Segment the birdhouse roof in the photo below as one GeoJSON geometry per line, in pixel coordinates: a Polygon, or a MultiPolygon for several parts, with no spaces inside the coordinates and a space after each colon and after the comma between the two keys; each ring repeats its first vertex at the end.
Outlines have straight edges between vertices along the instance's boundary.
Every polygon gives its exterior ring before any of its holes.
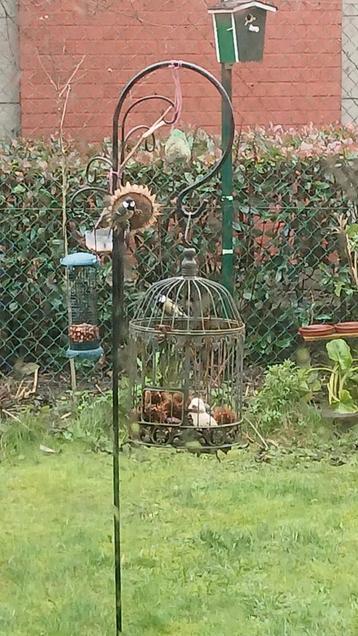
{"type": "Polygon", "coordinates": [[[234,13],[251,9],[257,8],[272,12],[277,12],[277,7],[273,5],[262,2],[258,0],[228,0],[228,1],[213,6],[208,9],[209,13],[234,13]]]}

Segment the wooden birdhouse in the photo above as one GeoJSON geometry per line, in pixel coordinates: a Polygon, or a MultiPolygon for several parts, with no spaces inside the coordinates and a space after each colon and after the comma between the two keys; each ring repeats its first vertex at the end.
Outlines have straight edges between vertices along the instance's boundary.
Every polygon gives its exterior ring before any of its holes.
{"type": "Polygon", "coordinates": [[[218,61],[225,64],[232,64],[239,62],[261,61],[263,59],[265,36],[266,20],[267,12],[276,12],[278,8],[264,2],[253,0],[228,0],[209,8],[209,12],[212,16],[214,29],[216,49],[218,61]]]}

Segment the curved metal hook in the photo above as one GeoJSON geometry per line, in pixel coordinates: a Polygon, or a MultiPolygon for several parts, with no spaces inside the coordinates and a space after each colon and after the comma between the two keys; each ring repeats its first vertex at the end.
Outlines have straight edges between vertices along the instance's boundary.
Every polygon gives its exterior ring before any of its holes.
{"type": "Polygon", "coordinates": [[[199,217],[204,211],[208,203],[208,199],[203,199],[200,203],[197,209],[193,212],[185,208],[180,201],[180,203],[178,206],[178,201],[179,199],[177,197],[176,210],[177,212],[182,213],[184,217],[193,219],[194,218],[199,217]]]}
{"type": "MultiPolygon", "coordinates": [[[[150,130],[150,126],[146,125],[138,125],[129,130],[124,139],[124,145],[125,145],[133,134],[141,130],[146,131],[150,130]]],[[[155,135],[153,132],[150,137],[150,138],[144,140],[144,147],[147,152],[154,152],[154,151],[156,147],[156,140],[155,135]],[[151,146],[149,146],[149,139],[151,139],[151,146]]]]}
{"type": "Polygon", "coordinates": [[[153,94],[154,95],[149,95],[139,98],[132,103],[128,108],[123,117],[122,124],[122,129],[124,134],[124,132],[126,121],[129,115],[132,111],[134,109],[140,104],[150,100],[154,100],[163,101],[175,108],[174,102],[170,98],[161,95],[153,94]]]}
{"type": "Polygon", "coordinates": [[[93,174],[93,178],[90,178],[90,171],[94,163],[105,163],[111,170],[112,166],[112,163],[110,159],[106,157],[100,156],[95,156],[89,161],[87,165],[85,174],[86,180],[89,185],[94,184],[97,180],[97,173],[96,169],[94,169],[93,174]]]}
{"type": "MultiPolygon", "coordinates": [[[[132,103],[128,108],[125,113],[122,120],[121,127],[121,150],[120,163],[122,164],[124,160],[125,146],[127,140],[135,130],[142,129],[146,128],[147,130],[151,127],[147,126],[139,126],[132,130],[126,135],[125,131],[127,119],[130,114],[139,104],[152,100],[162,101],[170,105],[174,110],[175,106],[174,101],[165,96],[159,95],[153,94],[155,95],[150,95],[139,98],[132,103]]],[[[153,150],[155,147],[155,138],[153,134],[152,138],[153,144],[153,150]]],[[[173,122],[165,122],[168,126],[173,122]]],[[[147,140],[145,143],[147,144],[147,140]]]]}
{"type": "Polygon", "coordinates": [[[70,197],[70,201],[69,202],[71,207],[73,207],[77,198],[81,195],[87,193],[89,194],[96,193],[106,196],[109,194],[108,189],[97,186],[90,185],[86,185],[79,189],[70,197]]]}
{"type": "Polygon", "coordinates": [[[207,202],[203,201],[196,212],[189,213],[183,209],[183,201],[192,192],[201,186],[218,173],[222,165],[231,151],[235,132],[234,116],[231,101],[225,89],[217,78],[203,68],[195,64],[182,61],[172,61],[174,60],[155,63],[147,67],[134,76],[126,85],[121,92],[116,108],[113,119],[113,136],[112,159],[113,164],[112,183],[112,189],[116,189],[118,176],[117,174],[119,157],[118,152],[118,135],[119,119],[126,97],[137,83],[146,76],[158,70],[168,68],[173,68],[173,64],[177,65],[181,68],[194,71],[209,81],[217,90],[226,104],[228,112],[230,115],[228,140],[220,159],[209,172],[206,176],[200,178],[193,184],[182,189],[177,195],[177,199],[176,210],[180,213],[187,217],[191,214],[193,218],[202,213],[207,202]]]}

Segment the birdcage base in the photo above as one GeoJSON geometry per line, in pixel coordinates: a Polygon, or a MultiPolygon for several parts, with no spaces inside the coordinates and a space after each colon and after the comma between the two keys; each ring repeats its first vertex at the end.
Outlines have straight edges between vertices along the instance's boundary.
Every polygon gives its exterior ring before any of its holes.
{"type": "Polygon", "coordinates": [[[70,348],[66,350],[66,357],[72,359],[76,358],[83,359],[94,360],[98,360],[104,353],[103,348],[100,346],[94,349],[83,349],[79,350],[70,348]]]}
{"type": "Polygon", "coordinates": [[[234,446],[240,443],[241,427],[241,422],[202,428],[179,425],[172,426],[167,424],[150,423],[141,421],[131,425],[129,432],[129,437],[131,442],[151,447],[168,447],[195,452],[229,451],[234,446]]]}

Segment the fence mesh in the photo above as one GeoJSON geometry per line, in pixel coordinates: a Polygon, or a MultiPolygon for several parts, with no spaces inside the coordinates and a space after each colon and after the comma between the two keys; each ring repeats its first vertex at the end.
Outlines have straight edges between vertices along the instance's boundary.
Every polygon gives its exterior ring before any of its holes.
{"type": "MultiPolygon", "coordinates": [[[[21,20],[16,12],[16,0],[0,0],[0,58],[0,136],[16,136],[19,111],[18,26],[23,49],[22,70],[22,118],[25,136],[74,134],[80,142],[102,138],[103,130],[110,130],[111,118],[120,87],[145,64],[161,59],[177,56],[210,66],[217,76],[213,36],[207,10],[210,0],[184,1],[178,12],[173,3],[122,2],[121,6],[109,0],[77,2],[75,8],[64,0],[57,11],[47,0],[22,2],[21,20]],[[117,22],[133,41],[117,54],[117,43],[124,38],[113,27],[117,22]]],[[[236,155],[235,178],[235,294],[247,330],[246,365],[265,367],[292,354],[297,344],[297,328],[304,323],[354,319],[357,298],[339,228],[339,216],[356,223],[357,175],[352,168],[348,193],[342,182],[315,165],[290,165],[288,169],[273,158],[266,157],[264,169],[258,159],[246,172],[245,142],[236,155]]],[[[63,183],[47,175],[49,163],[58,161],[58,157],[32,158],[30,147],[24,157],[7,160],[0,176],[1,227],[0,232],[0,369],[9,373],[18,358],[39,363],[42,373],[67,376],[67,311],[65,303],[64,274],[59,263],[64,253],[63,212],[60,201],[63,183]],[[34,171],[28,179],[24,173],[34,171]]],[[[237,126],[274,122],[286,126],[299,126],[314,121],[317,126],[341,119],[344,124],[358,125],[358,3],[347,0],[301,0],[277,0],[279,12],[269,20],[264,65],[236,65],[233,72],[237,126]]],[[[137,236],[127,257],[126,308],[129,317],[138,296],[149,283],[176,273],[182,247],[183,228],[168,203],[182,182],[198,170],[195,162],[176,174],[140,164],[132,168],[131,181],[149,185],[165,205],[158,226],[137,236]]],[[[199,252],[202,275],[219,279],[221,267],[221,221],[219,185],[214,183],[204,192],[211,205],[192,230],[192,242],[199,252]]],[[[219,106],[209,94],[183,77],[184,127],[194,122],[213,131],[219,120],[219,106]]],[[[91,227],[101,211],[98,200],[73,211],[67,204],[66,229],[70,251],[83,248],[83,232],[91,227]]],[[[110,366],[111,264],[108,260],[99,268],[99,312],[102,341],[110,366]]],[[[67,176],[72,193],[78,185],[79,164],[75,160],[67,176]]],[[[144,113],[152,123],[158,115],[149,110],[144,113]]],[[[158,86],[166,95],[167,79],[158,86]]],[[[95,365],[95,375],[103,372],[95,365]]]]}
{"type": "MultiPolygon", "coordinates": [[[[340,246],[337,225],[340,213],[352,220],[356,219],[355,207],[339,197],[331,206],[317,208],[309,205],[278,205],[275,196],[259,206],[255,197],[236,207],[235,236],[235,295],[247,329],[246,364],[260,367],[277,362],[293,354],[297,345],[297,329],[303,324],[322,321],[342,321],[351,319],[356,303],[345,252],[340,246]]],[[[17,359],[37,362],[43,372],[51,375],[66,374],[68,365],[65,355],[67,344],[67,315],[64,272],[59,263],[64,251],[62,209],[49,206],[38,209],[26,208],[8,210],[9,217],[2,230],[1,245],[1,370],[10,371],[17,359]]],[[[134,304],[144,289],[157,280],[177,273],[182,247],[183,226],[173,215],[171,207],[165,207],[159,225],[137,236],[126,257],[126,311],[130,318],[134,304]]],[[[194,225],[191,240],[198,250],[202,275],[219,279],[221,266],[221,223],[219,203],[214,188],[212,204],[202,218],[194,225]]],[[[98,281],[98,305],[101,336],[108,364],[111,358],[111,261],[107,258],[100,267],[98,281]]],[[[101,209],[68,211],[67,231],[70,251],[83,249],[83,231],[92,227],[101,209]]],[[[100,370],[95,364],[94,373],[102,374],[107,365],[102,361],[100,370]]]]}
{"type": "Polygon", "coordinates": [[[358,6],[356,2],[343,0],[342,46],[342,120],[344,124],[358,124],[358,6]]]}

